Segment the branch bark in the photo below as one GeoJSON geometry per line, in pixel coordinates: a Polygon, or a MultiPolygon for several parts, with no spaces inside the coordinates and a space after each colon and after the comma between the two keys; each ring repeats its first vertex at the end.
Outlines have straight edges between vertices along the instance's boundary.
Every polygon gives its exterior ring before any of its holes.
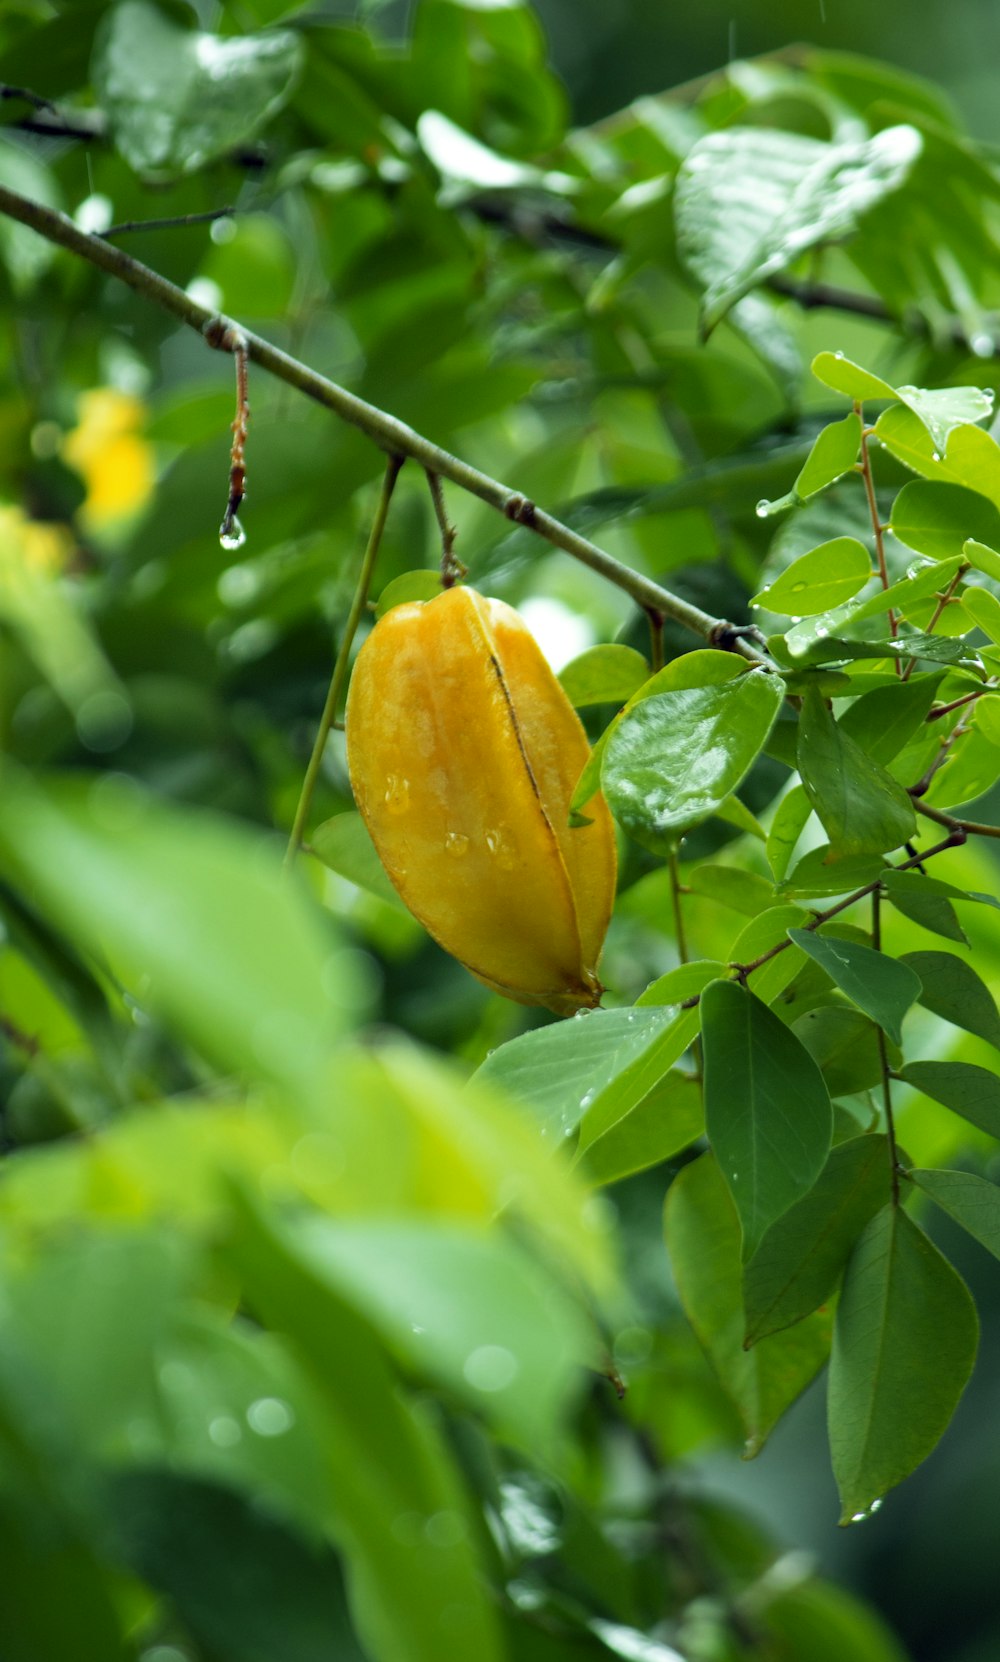
{"type": "Polygon", "coordinates": [[[424,469],[449,480],[592,569],[629,594],[643,610],[663,613],[711,644],[735,651],[753,664],[771,669],[770,661],[727,623],[629,568],[520,493],[447,452],[404,423],[322,375],[234,321],[213,313],[167,279],[100,237],[81,231],[67,216],[0,186],[0,212],[31,228],[50,241],[112,276],[201,334],[212,348],[229,351],[234,334],[245,339],[248,359],[365,432],[386,454],[412,458],[424,469]]]}

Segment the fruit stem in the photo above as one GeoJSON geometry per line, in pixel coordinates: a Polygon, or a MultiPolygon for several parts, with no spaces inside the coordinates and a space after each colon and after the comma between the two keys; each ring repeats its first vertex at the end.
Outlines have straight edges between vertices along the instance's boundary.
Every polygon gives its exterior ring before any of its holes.
{"type": "Polygon", "coordinates": [[[371,580],[384,529],[396,480],[405,458],[397,455],[388,455],[380,493],[356,587],[335,662],[316,738],[303,781],[284,862],[285,870],[291,866],[300,847],[328,737],[335,722],[341,694],[346,680],[351,648],[360,619],[366,607],[371,580]]]}

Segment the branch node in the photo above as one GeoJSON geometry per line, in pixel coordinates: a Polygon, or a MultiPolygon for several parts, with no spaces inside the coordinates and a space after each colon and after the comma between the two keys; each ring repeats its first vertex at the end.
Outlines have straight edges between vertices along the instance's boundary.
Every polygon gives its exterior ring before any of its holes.
{"type": "Polygon", "coordinates": [[[503,506],[504,516],[517,523],[533,528],[536,522],[536,507],[534,502],[519,493],[513,493],[507,499],[503,506]]]}
{"type": "Polygon", "coordinates": [[[766,639],[755,624],[737,625],[725,620],[719,620],[708,634],[708,641],[710,646],[723,650],[738,650],[738,644],[743,641],[748,641],[766,651],[766,639]]]}

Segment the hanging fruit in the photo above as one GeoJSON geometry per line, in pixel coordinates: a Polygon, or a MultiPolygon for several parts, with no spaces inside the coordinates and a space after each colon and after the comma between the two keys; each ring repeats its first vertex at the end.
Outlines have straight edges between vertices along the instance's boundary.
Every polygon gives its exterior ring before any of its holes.
{"type": "Polygon", "coordinates": [[[567,1015],[598,1004],[602,991],[596,968],[615,897],[616,853],[612,821],[602,798],[596,795],[586,808],[590,824],[569,827],[571,795],[590,751],[578,718],[525,624],[514,610],[467,587],[454,587],[427,602],[402,603],[381,617],[357,657],[346,709],[347,756],[354,795],[384,867],[403,901],[434,938],[481,981],[509,998],[567,1015]]]}

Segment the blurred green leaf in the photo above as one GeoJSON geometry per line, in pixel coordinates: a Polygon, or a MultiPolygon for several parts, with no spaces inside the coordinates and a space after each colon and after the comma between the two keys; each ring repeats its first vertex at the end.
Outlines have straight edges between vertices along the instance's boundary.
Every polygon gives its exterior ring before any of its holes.
{"type": "Polygon", "coordinates": [[[402,912],[406,910],[385,871],[360,813],[352,811],[339,814],[317,826],[310,836],[309,849],[330,869],[402,912]]]}
{"type": "Polygon", "coordinates": [[[94,77],[98,96],[112,123],[116,144],[131,167],[141,173],[190,173],[252,138],[287,101],[302,52],[298,36],[284,30],[232,39],[181,29],[150,0],[126,0],[107,15],[95,50],[94,77]]]}

